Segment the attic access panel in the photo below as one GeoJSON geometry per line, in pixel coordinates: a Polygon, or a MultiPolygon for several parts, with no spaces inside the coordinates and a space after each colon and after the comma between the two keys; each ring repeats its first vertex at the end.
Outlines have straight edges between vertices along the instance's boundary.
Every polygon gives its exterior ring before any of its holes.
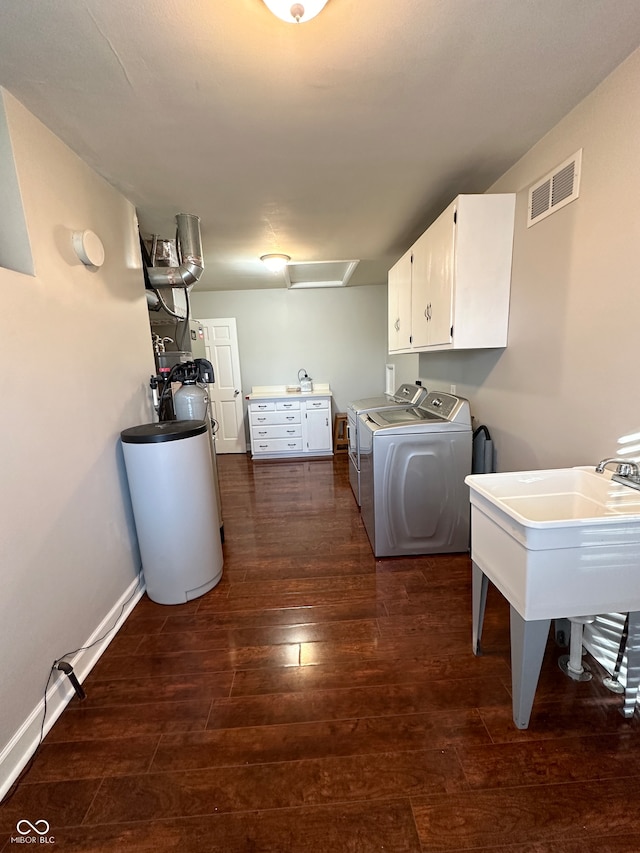
{"type": "Polygon", "coordinates": [[[289,289],[296,289],[336,287],[346,286],[359,261],[355,260],[342,261],[291,262],[286,266],[284,271],[286,283],[289,289]]]}

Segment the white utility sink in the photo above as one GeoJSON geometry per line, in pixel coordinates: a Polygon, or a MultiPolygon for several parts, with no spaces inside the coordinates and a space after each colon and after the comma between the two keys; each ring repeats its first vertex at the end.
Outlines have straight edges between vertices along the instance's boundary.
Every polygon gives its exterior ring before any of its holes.
{"type": "Polygon", "coordinates": [[[627,717],[633,716],[640,683],[640,491],[613,481],[608,471],[600,474],[590,467],[575,468],[467,476],[466,483],[470,486],[473,621],[472,642],[474,654],[481,654],[481,638],[488,581],[492,581],[510,603],[510,621],[513,719],[517,728],[527,729],[551,620],[619,612],[629,613],[630,623],[627,650],[627,677],[623,713],[627,717]]]}
{"type": "Polygon", "coordinates": [[[549,619],[601,613],[640,610],[640,491],[612,481],[610,471],[599,475],[593,467],[571,468],[467,476],[472,507],[472,560],[500,590],[524,619],[549,619]]]}

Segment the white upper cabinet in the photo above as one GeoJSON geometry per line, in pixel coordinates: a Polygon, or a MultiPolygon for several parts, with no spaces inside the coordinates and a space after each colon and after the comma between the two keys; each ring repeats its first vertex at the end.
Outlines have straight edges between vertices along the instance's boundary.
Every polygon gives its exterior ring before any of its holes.
{"type": "Polygon", "coordinates": [[[389,272],[389,351],[416,351],[504,347],[507,343],[508,322],[515,198],[515,194],[459,195],[389,272]],[[398,307],[409,299],[411,324],[408,345],[403,341],[393,337],[395,316],[399,316],[398,307]],[[408,284],[406,271],[401,276],[397,268],[409,269],[408,284]],[[397,293],[399,288],[404,288],[404,294],[397,293]]]}

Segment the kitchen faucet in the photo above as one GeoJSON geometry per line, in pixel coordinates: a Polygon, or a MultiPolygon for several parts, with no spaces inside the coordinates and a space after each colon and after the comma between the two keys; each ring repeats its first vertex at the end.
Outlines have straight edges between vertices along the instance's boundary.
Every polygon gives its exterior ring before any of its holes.
{"type": "Polygon", "coordinates": [[[616,465],[616,472],[612,476],[613,481],[632,487],[632,488],[640,490],[640,467],[636,462],[614,458],[607,458],[600,461],[595,468],[595,473],[604,473],[606,466],[612,464],[616,465]]]}

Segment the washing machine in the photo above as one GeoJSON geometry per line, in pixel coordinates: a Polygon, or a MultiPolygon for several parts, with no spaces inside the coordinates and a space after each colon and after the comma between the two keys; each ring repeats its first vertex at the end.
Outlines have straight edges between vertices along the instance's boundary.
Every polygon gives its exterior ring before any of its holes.
{"type": "Polygon", "coordinates": [[[461,552],[469,550],[469,496],[465,478],[472,469],[472,429],[468,400],[447,393],[429,392],[419,406],[391,408],[360,413],[359,419],[360,488],[362,517],[375,557],[461,552]]]}
{"type": "Polygon", "coordinates": [[[361,506],[360,483],[359,431],[359,417],[363,412],[416,405],[420,403],[427,395],[427,389],[417,384],[405,383],[400,385],[393,395],[386,394],[383,396],[364,398],[352,402],[347,405],[347,414],[349,465],[349,479],[356,500],[359,507],[361,506]]]}

